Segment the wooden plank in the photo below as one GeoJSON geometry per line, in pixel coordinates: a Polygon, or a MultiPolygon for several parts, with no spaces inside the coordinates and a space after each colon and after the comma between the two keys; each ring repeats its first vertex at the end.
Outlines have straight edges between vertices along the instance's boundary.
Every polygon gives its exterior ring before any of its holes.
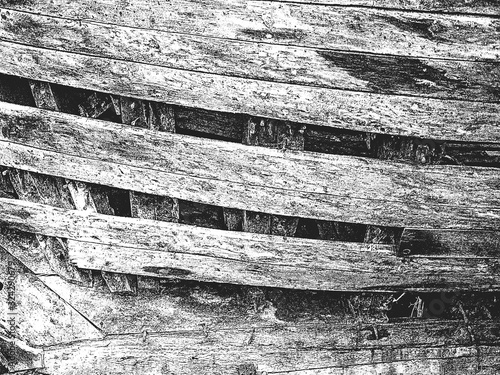
{"type": "MultiPolygon", "coordinates": [[[[15,170],[11,170],[9,176],[18,197],[26,201],[48,204],[58,207],[69,209],[75,209],[71,198],[70,191],[65,183],[62,179],[45,176],[24,171],[15,170]]],[[[59,238],[37,235],[36,240],[40,250],[49,264],[52,271],[60,275],[67,280],[87,285],[91,284],[91,275],[87,272],[75,268],[68,260],[68,243],[59,238]]]]}
{"type": "MultiPolygon", "coordinates": [[[[97,213],[98,211],[97,206],[94,201],[89,187],[85,183],[69,181],[67,184],[73,200],[73,202],[77,210],[92,212],[97,213]]],[[[127,275],[117,274],[110,273],[103,271],[102,276],[108,287],[112,293],[128,293],[133,294],[137,291],[135,286],[136,282],[133,277],[127,277],[127,275]]],[[[81,249],[82,245],[81,243],[76,243],[73,241],[68,241],[68,247],[69,251],[73,251],[73,248],[81,249]]],[[[108,212],[112,210],[108,203],[104,210],[100,207],[99,213],[103,211],[108,212]]],[[[102,200],[98,202],[102,204],[102,200]]]]}
{"type": "MultiPolygon", "coordinates": [[[[12,171],[10,176],[12,182],[16,188],[16,192],[21,199],[27,199],[31,201],[38,202],[48,199],[53,199],[56,206],[70,208],[78,207],[78,202],[75,198],[75,189],[70,188],[74,185],[68,184],[63,184],[61,179],[42,178],[42,176],[30,174],[29,172],[12,171]]],[[[39,245],[50,265],[52,270],[66,279],[85,284],[91,285],[92,281],[91,273],[76,269],[67,259],[68,250],[68,246],[71,247],[71,242],[65,242],[59,238],[37,235],[36,237],[39,245]]],[[[39,108],[56,111],[60,111],[61,106],[53,92],[50,84],[46,82],[36,81],[29,80],[29,83],[36,106],[39,108]]],[[[87,208],[87,202],[81,202],[84,203],[87,208]]]]}
{"type": "MultiPolygon", "coordinates": [[[[261,146],[281,149],[282,151],[291,150],[304,150],[304,133],[305,127],[269,120],[255,118],[248,121],[244,129],[243,144],[255,146],[261,146]]],[[[294,218],[272,215],[268,215],[244,210],[242,220],[242,229],[247,232],[260,233],[288,236],[294,236],[297,230],[298,222],[299,218],[294,218]]],[[[269,173],[266,169],[261,173],[269,173]]],[[[230,213],[231,219],[234,213],[230,213]]]]}
{"type": "Polygon", "coordinates": [[[456,229],[474,229],[497,230],[499,213],[496,206],[484,207],[439,205],[430,206],[413,202],[381,201],[360,198],[310,193],[295,192],[288,190],[231,184],[219,181],[207,181],[202,179],[156,171],[153,176],[136,167],[74,157],[52,152],[41,151],[35,148],[1,142],[2,149],[8,153],[0,155],[0,164],[62,176],[72,179],[81,180],[138,191],[142,190],[147,194],[174,196],[176,198],[241,209],[252,209],[258,212],[276,214],[286,216],[298,216],[336,221],[365,223],[383,226],[400,226],[420,229],[431,228],[456,229]],[[383,205],[385,211],[375,210],[383,205]],[[30,160],[26,159],[25,154],[30,155],[30,160]],[[106,174],[100,172],[104,170],[106,174]]]}
{"type": "Polygon", "coordinates": [[[330,259],[330,264],[321,266],[319,262],[307,267],[282,265],[264,262],[255,263],[234,261],[230,259],[220,259],[188,254],[174,254],[163,252],[114,247],[102,245],[93,245],[89,251],[74,249],[70,255],[77,266],[84,268],[159,277],[210,282],[241,284],[247,285],[316,290],[359,290],[363,289],[378,290],[449,290],[455,288],[471,288],[477,290],[497,290],[500,286],[496,273],[500,263],[498,260],[441,260],[413,259],[408,264],[392,255],[379,255],[378,261],[385,261],[384,265],[377,264],[373,259],[366,259],[363,265],[359,260],[357,266],[362,268],[350,268],[338,267],[336,262],[330,259]]]}
{"type": "MultiPolygon", "coordinates": [[[[90,283],[92,278],[91,275],[76,269],[73,265],[67,262],[67,256],[68,248],[75,246],[72,241],[64,242],[62,240],[50,237],[37,236],[41,248],[45,249],[45,255],[51,264],[54,271],[67,278],[80,282],[85,282],[90,283]]],[[[96,206],[90,193],[89,187],[80,182],[76,183],[68,180],[65,185],[66,189],[59,189],[59,191],[70,192],[72,203],[68,203],[73,209],[73,205],[80,210],[90,210],[97,213],[96,206]]],[[[108,95],[100,93],[94,93],[78,104],[79,112],[81,116],[90,117],[98,117],[111,107],[111,100],[108,95]]],[[[30,81],[30,85],[37,107],[56,111],[60,111],[60,106],[57,102],[56,97],[53,93],[49,83],[36,81],[30,81]]],[[[126,276],[119,274],[110,274],[103,272],[104,279],[112,292],[117,293],[133,293],[134,288],[130,281],[126,276]]],[[[33,184],[37,194],[44,194],[51,195],[55,189],[47,189],[34,183],[33,184]]]]}
{"type": "Polygon", "coordinates": [[[0,155],[0,165],[46,173],[150,194],[168,196],[208,204],[280,215],[306,217],[315,219],[365,223],[375,225],[420,228],[454,228],[497,229],[499,220],[498,169],[455,166],[420,166],[370,159],[292,151],[285,151],[254,147],[175,134],[161,133],[63,114],[43,111],[4,103],[0,105],[0,121],[4,137],[30,146],[12,143],[3,138],[0,143],[5,152],[0,155]]]}
{"type": "MultiPolygon", "coordinates": [[[[131,98],[120,97],[120,111],[123,123],[138,127],[171,132],[175,132],[175,117],[173,108],[162,103],[154,103],[135,100],[131,98]]],[[[138,192],[130,191],[130,202],[132,217],[144,218],[158,220],[177,222],[179,219],[179,205],[178,200],[168,197],[152,196],[138,192]]]]}
{"type": "Polygon", "coordinates": [[[2,41],[0,45],[0,51],[5,59],[0,68],[0,72],[13,75],[115,94],[185,106],[227,112],[248,113],[259,117],[283,119],[290,121],[363,131],[462,141],[500,142],[500,135],[497,128],[500,104],[469,102],[356,92],[263,81],[180,70],[163,67],[43,49],[2,41]]]}
{"type": "Polygon", "coordinates": [[[247,116],[239,114],[223,113],[192,108],[176,107],[175,116],[175,121],[178,132],[191,134],[195,133],[207,137],[222,139],[237,142],[241,142],[243,135],[243,125],[247,119],[247,116]]]}
{"type": "Polygon", "coordinates": [[[485,258],[498,258],[500,255],[500,231],[451,231],[429,230],[425,231],[409,230],[405,230],[400,243],[398,253],[403,256],[416,257],[437,257],[468,258],[482,257],[485,258]]]}
{"type": "Polygon", "coordinates": [[[328,6],[309,4],[296,4],[285,2],[236,0],[223,0],[207,3],[192,2],[187,0],[177,0],[164,3],[147,0],[136,1],[132,4],[124,4],[118,1],[96,1],[86,0],[70,6],[45,0],[32,4],[7,4],[10,8],[80,20],[89,19],[101,23],[109,23],[148,29],[165,30],[185,34],[277,44],[400,55],[452,58],[476,60],[487,59],[494,60],[498,58],[500,33],[497,29],[497,18],[475,15],[435,14],[357,7],[328,6]]]}
{"type": "Polygon", "coordinates": [[[441,341],[438,331],[457,332],[463,324],[456,321],[427,321],[423,323],[408,321],[391,324],[384,324],[387,320],[386,311],[381,307],[394,296],[388,293],[367,293],[357,298],[369,310],[368,314],[353,315],[346,306],[344,294],[336,293],[289,290],[259,290],[246,286],[219,284],[189,283],[162,280],[161,287],[139,286],[137,295],[133,297],[121,295],[110,295],[105,287],[86,288],[66,282],[57,276],[41,276],[42,280],[53,290],[91,320],[99,325],[106,334],[156,333],[177,331],[181,328],[185,331],[222,331],[230,329],[246,329],[261,328],[276,325],[300,328],[315,325],[321,329],[326,326],[334,326],[344,338],[342,343],[346,347],[351,346],[366,347],[399,345],[406,340],[411,344],[429,343],[430,337],[436,344],[441,341]],[[370,340],[362,331],[370,330],[371,325],[383,330],[390,330],[390,334],[382,341],[370,340]],[[91,306],[87,301],[95,301],[91,306]],[[303,303],[297,304],[298,298],[303,303]]]}
{"type": "Polygon", "coordinates": [[[0,227],[0,247],[7,249],[11,255],[17,259],[32,272],[37,275],[50,275],[54,274],[50,265],[50,264],[44,254],[44,252],[40,247],[35,235],[24,232],[9,230],[3,227],[0,227]]]}
{"type": "Polygon", "coordinates": [[[500,15],[500,10],[499,5],[494,1],[472,0],[457,0],[450,2],[439,0],[387,0],[309,0],[305,2],[301,0],[287,0],[287,2],[291,2],[315,4],[325,4],[333,6],[357,6],[396,9],[441,12],[466,13],[496,15],[500,15]]]}
{"type": "MultiPolygon", "coordinates": [[[[162,103],[145,102],[124,97],[120,97],[120,112],[122,121],[124,124],[157,130],[175,132],[175,115],[172,107],[162,103]]],[[[179,218],[179,204],[177,199],[150,195],[138,192],[130,191],[129,194],[131,213],[132,217],[166,221],[171,222],[178,222],[179,218]]],[[[134,280],[137,285],[143,281],[141,276],[134,280]]],[[[103,276],[109,274],[103,271],[103,276]]],[[[129,279],[134,276],[128,275],[129,279]]],[[[156,284],[157,280],[151,281],[156,284]]],[[[119,274],[113,274],[118,276],[119,274]]]]}
{"type": "Polygon", "coordinates": [[[312,240],[217,230],[151,220],[122,218],[85,212],[59,209],[54,207],[15,200],[0,198],[1,222],[14,229],[83,241],[81,248],[71,248],[71,259],[79,267],[120,273],[215,282],[284,287],[318,290],[353,290],[370,288],[377,290],[390,288],[401,289],[444,289],[462,287],[498,289],[498,279],[494,274],[499,261],[490,259],[444,260],[414,259],[410,262],[395,256],[391,245],[368,244],[312,240]]]}
{"type": "Polygon", "coordinates": [[[45,82],[38,81],[34,81],[30,80],[29,83],[33,97],[35,101],[36,106],[39,108],[57,111],[59,111],[59,105],[56,101],[56,99],[52,91],[52,89],[49,83],[45,82]]]}
{"type": "Polygon", "coordinates": [[[14,11],[0,12],[5,17],[0,19],[0,35],[1,39],[44,48],[94,55],[123,60],[147,63],[171,68],[277,82],[371,92],[378,92],[449,99],[461,99],[479,101],[500,101],[500,94],[497,83],[500,73],[500,62],[457,61],[400,56],[389,56],[300,47],[295,47],[176,34],[166,32],[108,25],[82,20],[71,21],[53,17],[14,11]]]}
{"type": "Polygon", "coordinates": [[[5,288],[0,294],[2,311],[9,312],[8,316],[14,320],[14,324],[7,327],[15,327],[10,334],[12,338],[20,339],[29,345],[36,346],[51,345],[78,340],[103,338],[101,332],[86,319],[63,300],[55,294],[22,264],[4,249],[0,247],[0,277],[5,288]]]}
{"type": "MultiPolygon", "coordinates": [[[[44,352],[46,370],[60,374],[71,374],[105,369],[107,374],[120,374],[133,371],[140,373],[164,373],[168,371],[178,374],[253,374],[268,373],[287,374],[294,371],[299,374],[316,375],[322,374],[335,375],[369,373],[397,373],[433,373],[450,368],[454,374],[474,374],[482,365],[491,361],[490,357],[498,356],[498,349],[492,346],[463,346],[410,348],[402,349],[345,351],[335,350],[332,343],[324,339],[323,347],[314,345],[308,337],[296,336],[295,340],[283,340],[279,335],[281,331],[278,327],[267,330],[231,332],[205,335],[201,332],[197,334],[179,333],[175,335],[150,336],[144,342],[140,335],[127,337],[110,337],[103,341],[79,343],[70,346],[51,348],[44,352]],[[241,368],[251,369],[250,372],[242,372],[241,368]]],[[[317,330],[310,334],[323,337],[317,330]]]]}

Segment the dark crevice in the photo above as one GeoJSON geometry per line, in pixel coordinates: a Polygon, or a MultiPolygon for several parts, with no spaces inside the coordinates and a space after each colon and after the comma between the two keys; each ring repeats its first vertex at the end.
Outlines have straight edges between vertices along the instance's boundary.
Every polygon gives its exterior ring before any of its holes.
{"type": "Polygon", "coordinates": [[[222,207],[214,206],[205,204],[179,200],[179,222],[185,224],[194,225],[217,229],[226,229],[223,216],[223,211],[222,207]]]}
{"type": "Polygon", "coordinates": [[[237,143],[236,140],[232,139],[232,138],[219,135],[210,133],[183,128],[177,128],[176,131],[179,134],[194,136],[200,138],[212,139],[217,140],[226,141],[230,142],[237,143]]]}
{"type": "Polygon", "coordinates": [[[108,197],[110,205],[114,211],[114,215],[118,216],[127,217],[131,217],[130,197],[128,191],[119,189],[109,188],[108,193],[108,197]]]}

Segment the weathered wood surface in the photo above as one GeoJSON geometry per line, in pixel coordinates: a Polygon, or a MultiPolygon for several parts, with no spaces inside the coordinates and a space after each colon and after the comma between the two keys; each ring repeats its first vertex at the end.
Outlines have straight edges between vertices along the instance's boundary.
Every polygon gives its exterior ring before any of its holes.
{"type": "MultiPolygon", "coordinates": [[[[212,181],[154,170],[154,175],[143,169],[127,165],[110,163],[45,151],[12,143],[1,142],[1,148],[7,152],[0,155],[0,164],[32,171],[62,176],[71,179],[91,182],[158,195],[172,196],[182,199],[241,209],[251,209],[259,212],[290,216],[297,216],[346,222],[368,223],[373,225],[410,227],[414,228],[497,229],[499,214],[495,203],[491,206],[465,206],[436,203],[412,202],[370,199],[354,197],[346,195],[331,195],[311,192],[307,193],[277,188],[237,184],[224,181],[212,181]],[[384,211],[372,210],[383,206],[384,211]]],[[[462,190],[457,198],[465,199],[464,194],[462,190]]],[[[444,174],[440,177],[452,179],[449,175],[444,174]]]]}
{"type": "Polygon", "coordinates": [[[158,195],[163,195],[196,202],[273,214],[401,227],[498,229],[499,209],[498,169],[455,166],[420,166],[354,157],[268,149],[174,134],[162,133],[68,115],[2,103],[0,107],[0,121],[2,129],[0,164],[7,166],[158,195]],[[384,210],[373,210],[383,204],[384,210]]]}
{"type": "MultiPolygon", "coordinates": [[[[28,172],[16,170],[8,170],[8,176],[18,197],[23,200],[31,202],[46,204],[67,209],[75,209],[70,192],[66,183],[62,178],[53,178],[28,172]]],[[[36,237],[40,250],[50,266],[51,270],[67,280],[88,285],[91,283],[90,275],[86,272],[75,268],[68,260],[68,243],[59,238],[38,235],[36,237]]]]}
{"type": "MultiPolygon", "coordinates": [[[[56,276],[40,276],[53,290],[107,334],[103,340],[80,340],[43,347],[43,372],[67,374],[79,374],[83,372],[120,374],[130,372],[160,374],[170,370],[179,373],[240,373],[244,370],[275,372],[291,371],[307,374],[355,374],[378,370],[383,373],[399,370],[406,374],[410,371],[447,371],[456,374],[495,373],[498,355],[493,346],[498,340],[498,321],[481,322],[430,320],[408,320],[395,322],[373,321],[373,314],[369,314],[369,321],[363,321],[356,315],[357,305],[353,299],[348,309],[342,299],[327,306],[300,303],[297,312],[289,304],[288,298],[298,298],[290,290],[287,297],[278,291],[252,294],[235,294],[206,285],[193,288],[174,283],[163,287],[165,292],[142,293],[137,296],[111,295],[102,289],[96,290],[68,283],[56,276]],[[353,315],[342,322],[351,308],[353,315]],[[303,309],[320,315],[309,316],[303,309]]],[[[390,296],[382,296],[376,303],[391,302],[390,296]]],[[[339,298],[332,294],[332,300],[339,298]]]]}
{"type": "MultiPolygon", "coordinates": [[[[54,181],[59,182],[58,186],[52,186],[50,179],[46,184],[40,184],[40,176],[34,176],[27,172],[12,171],[11,180],[14,174],[20,182],[24,178],[25,186],[14,183],[18,196],[22,198],[37,202],[52,198],[59,207],[58,200],[64,206],[75,207],[80,210],[90,210],[97,212],[96,205],[90,192],[90,188],[81,182],[66,181],[64,185],[58,179],[54,181]],[[27,195],[28,190],[31,194],[27,195]]],[[[68,251],[73,245],[72,241],[64,242],[59,239],[48,237],[38,236],[37,238],[41,246],[45,251],[45,255],[55,272],[77,282],[91,283],[91,275],[84,271],[78,270],[68,262],[67,255],[68,251]]],[[[60,111],[61,106],[49,83],[36,81],[30,81],[30,87],[37,107],[54,111],[60,111]]],[[[112,105],[109,97],[99,93],[95,93],[78,106],[81,117],[97,117],[106,111],[112,105]],[[103,97],[109,99],[103,101],[103,97]]],[[[104,277],[112,292],[129,292],[133,290],[127,277],[120,274],[110,274],[104,273],[104,277]]],[[[112,211],[108,204],[105,208],[99,207],[101,213],[112,211]]],[[[102,198],[99,203],[103,202],[102,198]]]]}
{"type": "MultiPolygon", "coordinates": [[[[261,146],[280,149],[284,151],[289,150],[304,150],[304,131],[305,127],[274,121],[267,121],[263,119],[253,118],[248,121],[245,125],[243,134],[243,144],[254,146],[261,146]]],[[[249,232],[270,234],[293,237],[296,233],[299,219],[273,215],[269,215],[243,210],[241,213],[241,227],[243,231],[249,232]]],[[[230,216],[234,220],[235,211],[231,211],[230,216]]],[[[269,173],[267,169],[263,169],[262,173],[269,173]]]]}
{"type": "Polygon", "coordinates": [[[107,374],[139,373],[164,374],[170,371],[176,374],[258,374],[269,373],[284,374],[295,373],[303,375],[351,375],[363,373],[426,373],[437,374],[448,373],[468,375],[484,370],[481,374],[496,374],[498,350],[495,346],[462,346],[391,349],[387,350],[378,349],[351,351],[340,351],[324,349],[334,346],[327,334],[320,334],[314,328],[308,336],[316,336],[313,341],[301,331],[293,338],[286,340],[279,336],[280,330],[276,328],[258,331],[246,330],[216,334],[194,333],[179,333],[174,335],[150,336],[144,340],[140,335],[111,337],[105,340],[79,343],[69,346],[55,347],[45,351],[44,362],[47,370],[60,374],[78,374],[82,372],[100,371],[107,374]],[[318,348],[314,345],[322,340],[318,348]]]}
{"type": "Polygon", "coordinates": [[[403,233],[398,254],[411,257],[440,257],[467,258],[471,257],[496,258],[500,257],[500,231],[461,231],[429,230],[425,231],[405,230],[403,233]]]}
{"type": "Polygon", "coordinates": [[[467,260],[412,259],[411,262],[395,256],[392,245],[384,245],[312,240],[217,230],[151,220],[124,218],[56,208],[12,199],[0,198],[1,222],[11,228],[81,241],[83,246],[70,248],[70,257],[77,266],[82,268],[148,276],[216,282],[323,290],[392,289],[447,289],[459,286],[483,289],[498,289],[498,260],[473,259],[467,260]]]}
{"type": "MultiPolygon", "coordinates": [[[[457,61],[400,56],[389,56],[299,47],[295,47],[220,39],[109,25],[82,20],[69,20],[21,12],[0,10],[0,38],[38,47],[99,56],[122,60],[140,62],[177,69],[285,83],[372,92],[378,92],[449,99],[463,99],[477,101],[500,101],[500,89],[498,83],[500,76],[500,62],[457,61]]],[[[407,48],[410,53],[414,48],[407,48]]]]}
{"type": "Polygon", "coordinates": [[[0,291],[2,311],[1,321],[3,327],[12,327],[6,320],[12,317],[15,321],[15,332],[9,332],[12,338],[16,338],[33,346],[42,346],[87,339],[97,339],[103,337],[99,329],[52,291],[36,276],[21,263],[4,249],[0,247],[0,280],[5,287],[0,291]]]}
{"type": "Polygon", "coordinates": [[[306,1],[298,0],[288,0],[285,2],[292,2],[316,4],[325,4],[333,6],[356,6],[382,8],[408,10],[462,13],[482,14],[495,15],[500,15],[500,6],[495,0],[491,1],[477,0],[457,0],[453,1],[439,0],[350,0],[310,0],[306,1]]]}
{"type": "Polygon", "coordinates": [[[137,98],[218,111],[250,114],[261,117],[282,119],[290,121],[363,131],[462,141],[499,142],[500,136],[497,125],[500,117],[500,104],[424,98],[359,92],[263,81],[181,70],[145,64],[50,50],[2,41],[0,47],[4,59],[0,69],[1,73],[137,98]]]}
{"type": "MultiPolygon", "coordinates": [[[[90,187],[83,183],[79,182],[67,181],[67,185],[72,197],[73,203],[76,209],[95,213],[100,212],[114,212],[106,199],[97,199],[98,203],[96,204],[90,190],[90,187]]],[[[135,293],[135,286],[134,277],[127,277],[127,275],[119,274],[115,274],[103,271],[102,276],[111,292],[116,293],[135,293]]],[[[82,243],[68,240],[67,245],[69,251],[76,247],[76,248],[81,249],[82,243]]]]}
{"type": "Polygon", "coordinates": [[[144,0],[126,4],[119,1],[82,1],[77,4],[53,3],[47,0],[29,4],[8,4],[9,7],[66,18],[89,19],[101,23],[110,23],[147,29],[166,30],[184,34],[209,36],[221,38],[297,46],[306,46],[326,49],[358,51],[399,55],[453,58],[478,60],[485,59],[496,60],[499,55],[499,41],[498,20],[494,17],[485,17],[477,15],[431,14],[423,12],[404,12],[392,10],[373,9],[279,2],[236,0],[230,1],[222,0],[203,3],[183,0],[177,0],[166,3],[144,0]]]}

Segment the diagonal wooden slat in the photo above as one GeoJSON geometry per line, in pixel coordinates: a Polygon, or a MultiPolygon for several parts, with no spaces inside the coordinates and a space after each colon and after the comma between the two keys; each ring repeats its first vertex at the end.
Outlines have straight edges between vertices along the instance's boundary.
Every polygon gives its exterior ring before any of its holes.
{"type": "Polygon", "coordinates": [[[72,247],[70,256],[78,267],[141,275],[204,281],[318,290],[399,289],[447,289],[459,287],[470,287],[489,290],[499,288],[497,273],[498,259],[478,259],[464,260],[414,259],[409,263],[405,258],[395,257],[393,245],[384,245],[312,240],[239,232],[225,231],[151,220],[116,217],[79,211],[58,209],[54,207],[0,197],[0,222],[12,228],[30,232],[67,238],[82,242],[81,248],[72,247]]]}
{"type": "MultiPolygon", "coordinates": [[[[0,247],[0,280],[2,284],[2,290],[0,294],[0,299],[2,326],[8,327],[10,338],[16,338],[32,346],[52,345],[86,339],[99,339],[103,337],[102,332],[65,301],[49,289],[42,281],[2,247],[0,247]],[[13,326],[6,322],[9,318],[14,320],[13,326]]],[[[14,361],[17,358],[9,358],[14,361]]]]}
{"type": "Polygon", "coordinates": [[[500,142],[500,135],[497,128],[500,104],[423,98],[407,96],[378,94],[272,82],[181,70],[146,64],[51,50],[0,41],[0,53],[5,57],[0,68],[1,73],[136,98],[216,111],[244,113],[256,116],[345,129],[449,140],[476,142],[500,142]]]}
{"type": "Polygon", "coordinates": [[[489,168],[453,166],[421,166],[363,158],[292,151],[283,151],[175,134],[163,133],[69,115],[0,103],[0,123],[2,130],[0,164],[6,166],[157,195],[161,195],[219,206],[280,215],[398,227],[427,228],[498,229],[500,192],[498,188],[499,169],[489,168]]]}

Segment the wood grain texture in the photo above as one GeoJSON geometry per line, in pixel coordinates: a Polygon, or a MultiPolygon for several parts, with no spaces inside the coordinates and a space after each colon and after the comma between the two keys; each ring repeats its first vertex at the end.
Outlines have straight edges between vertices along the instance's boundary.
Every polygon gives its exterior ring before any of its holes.
{"type": "Polygon", "coordinates": [[[405,230],[402,236],[398,253],[401,255],[412,257],[441,257],[464,258],[473,258],[477,257],[490,258],[496,258],[500,256],[499,252],[500,248],[500,231],[449,231],[429,230],[425,231],[405,230]]]}
{"type": "Polygon", "coordinates": [[[38,47],[99,56],[115,59],[147,63],[171,68],[268,81],[370,92],[376,92],[450,99],[461,99],[477,101],[500,101],[500,62],[458,61],[401,56],[392,56],[288,46],[213,38],[101,24],[83,20],[69,20],[21,12],[0,10],[0,38],[38,47]]]}
{"type": "MultiPolygon", "coordinates": [[[[90,187],[84,183],[71,181],[67,181],[67,185],[72,197],[73,203],[76,209],[79,210],[97,213],[98,212],[113,212],[113,210],[105,199],[97,199],[98,203],[96,204],[92,195],[90,187]]],[[[136,281],[134,283],[133,277],[127,277],[127,275],[119,274],[115,274],[103,271],[102,276],[111,293],[127,293],[134,294],[136,281]]],[[[80,250],[82,245],[81,243],[69,240],[67,244],[69,251],[76,247],[80,250]]]]}
{"type": "MultiPolygon", "coordinates": [[[[73,241],[64,242],[53,237],[44,238],[42,235],[37,237],[41,247],[45,249],[45,254],[55,272],[77,282],[85,282],[90,283],[92,278],[91,275],[84,271],[75,269],[74,266],[68,263],[67,258],[68,248],[74,247],[73,241]]],[[[26,173],[28,180],[34,180],[30,187],[32,189],[41,196],[54,194],[54,191],[67,193],[69,190],[71,197],[70,206],[80,210],[90,210],[97,213],[96,205],[90,192],[90,188],[81,182],[66,181],[66,184],[58,189],[51,186],[49,178],[49,189],[46,189],[44,185],[37,184],[36,179],[27,172],[26,173]]],[[[30,87],[37,107],[54,111],[60,111],[61,106],[58,102],[58,98],[54,94],[50,84],[45,82],[35,81],[30,81],[30,87]]],[[[111,100],[108,95],[100,93],[95,93],[88,97],[78,105],[80,115],[86,117],[98,117],[111,107],[111,100]]],[[[121,274],[114,274],[103,272],[103,276],[112,292],[123,292],[128,293],[133,292],[134,287],[126,276],[121,274]]],[[[109,206],[103,209],[100,206],[100,211],[113,211],[109,206]]],[[[22,197],[21,191],[17,194],[22,197]]]]}
{"type": "MultiPolygon", "coordinates": [[[[60,178],[53,178],[29,172],[17,170],[10,170],[8,175],[18,197],[26,201],[47,204],[67,209],[74,209],[75,207],[72,200],[70,191],[65,181],[60,178]]],[[[49,264],[52,271],[60,275],[67,280],[86,285],[91,285],[91,278],[88,272],[76,268],[68,261],[68,243],[59,238],[37,235],[36,239],[40,250],[49,264]]]]}
{"type": "Polygon", "coordinates": [[[2,312],[15,311],[15,314],[1,314],[2,327],[11,327],[6,321],[8,317],[15,319],[15,331],[11,336],[33,346],[53,345],[78,340],[103,338],[101,332],[74,309],[53,292],[21,263],[4,249],[0,247],[0,276],[2,283],[5,287],[0,292],[2,312]]]}
{"type": "Polygon", "coordinates": [[[498,262],[494,260],[474,259],[465,261],[414,259],[410,262],[403,258],[395,257],[392,245],[384,245],[312,240],[217,230],[143,219],[122,218],[70,210],[63,210],[49,206],[15,200],[0,198],[1,222],[14,229],[83,241],[80,248],[72,247],[70,256],[77,266],[84,268],[148,276],[251,285],[287,287],[318,290],[397,289],[448,289],[460,286],[464,287],[498,289],[498,262]]]}
{"type": "Polygon", "coordinates": [[[292,2],[316,4],[325,4],[335,6],[357,6],[381,8],[409,10],[443,12],[471,13],[475,14],[500,15],[500,6],[496,1],[482,0],[457,0],[453,1],[441,0],[374,0],[310,0],[306,1],[298,0],[288,0],[285,2],[292,2]]]}
{"type": "Polygon", "coordinates": [[[40,171],[69,178],[138,191],[142,190],[147,194],[173,196],[182,199],[227,207],[256,210],[260,212],[288,216],[299,216],[308,218],[347,222],[362,223],[384,226],[404,226],[418,229],[433,228],[495,230],[498,226],[498,209],[493,207],[451,206],[436,204],[431,206],[412,202],[394,202],[387,200],[382,201],[342,196],[332,196],[327,201],[324,194],[296,192],[279,189],[266,189],[262,187],[238,185],[215,181],[209,183],[204,180],[176,175],[175,181],[170,174],[155,170],[155,175],[149,177],[140,168],[69,156],[63,154],[39,150],[35,148],[22,146],[11,143],[2,143],[2,149],[9,153],[0,158],[0,164],[35,171],[40,171]],[[372,211],[376,207],[384,207],[384,212],[372,211]],[[107,176],[99,171],[107,171],[107,176]],[[27,163],[26,154],[30,158],[27,163]]]}
{"type": "Polygon", "coordinates": [[[357,92],[263,81],[187,71],[143,64],[44,49],[1,41],[0,51],[4,57],[4,62],[0,67],[1,73],[137,98],[211,110],[227,112],[245,113],[257,116],[354,130],[463,141],[499,142],[500,134],[497,128],[500,104],[433,99],[357,92]]]}
{"type": "Polygon", "coordinates": [[[174,31],[178,33],[286,45],[317,47],[329,49],[426,57],[439,57],[478,60],[485,59],[496,60],[499,55],[499,41],[498,20],[494,17],[414,12],[404,12],[393,10],[373,9],[279,2],[242,0],[201,2],[185,0],[177,0],[166,3],[144,0],[125,4],[117,0],[111,1],[82,1],[77,4],[61,2],[55,3],[46,0],[28,4],[7,4],[10,8],[74,19],[91,19],[98,22],[125,25],[141,28],[174,31]]]}
{"type": "Polygon", "coordinates": [[[51,174],[150,194],[167,196],[213,205],[281,215],[399,227],[497,229],[499,220],[498,169],[455,166],[421,166],[362,158],[293,151],[286,151],[255,147],[176,134],[162,133],[106,122],[12,105],[0,104],[0,121],[3,137],[0,144],[5,152],[0,155],[0,164],[12,167],[51,174]],[[375,209],[383,205],[384,211],[375,209]]]}
{"type": "Polygon", "coordinates": [[[92,371],[104,369],[107,374],[119,374],[135,371],[139,373],[164,374],[171,371],[177,374],[258,374],[267,373],[288,374],[292,372],[307,375],[336,375],[368,373],[442,373],[449,370],[454,374],[468,375],[476,372],[480,368],[486,369],[486,374],[494,374],[494,368],[490,367],[499,350],[493,346],[472,346],[428,347],[384,350],[380,349],[349,351],[339,351],[332,348],[335,344],[328,340],[328,333],[320,333],[314,328],[307,336],[303,330],[290,338],[279,335],[283,331],[279,328],[271,328],[266,330],[226,332],[220,334],[188,333],[147,337],[144,341],[139,335],[127,337],[111,337],[103,341],[86,342],[64,347],[52,348],[44,352],[46,370],[63,374],[76,374],[80,371],[92,371]],[[253,372],[241,372],[243,367],[253,372]],[[317,337],[311,341],[311,336],[317,337]]]}
{"type": "MultiPolygon", "coordinates": [[[[254,118],[248,121],[244,127],[243,144],[248,145],[275,148],[283,150],[304,150],[304,133],[305,127],[269,120],[254,118]]],[[[268,215],[244,210],[242,213],[242,221],[241,226],[243,231],[270,234],[293,237],[296,233],[299,219],[273,215],[268,215]]],[[[231,219],[234,219],[234,213],[232,210],[229,215],[231,219]]],[[[265,168],[262,173],[270,173],[265,168]]],[[[226,219],[226,222],[230,221],[226,219]]]]}

